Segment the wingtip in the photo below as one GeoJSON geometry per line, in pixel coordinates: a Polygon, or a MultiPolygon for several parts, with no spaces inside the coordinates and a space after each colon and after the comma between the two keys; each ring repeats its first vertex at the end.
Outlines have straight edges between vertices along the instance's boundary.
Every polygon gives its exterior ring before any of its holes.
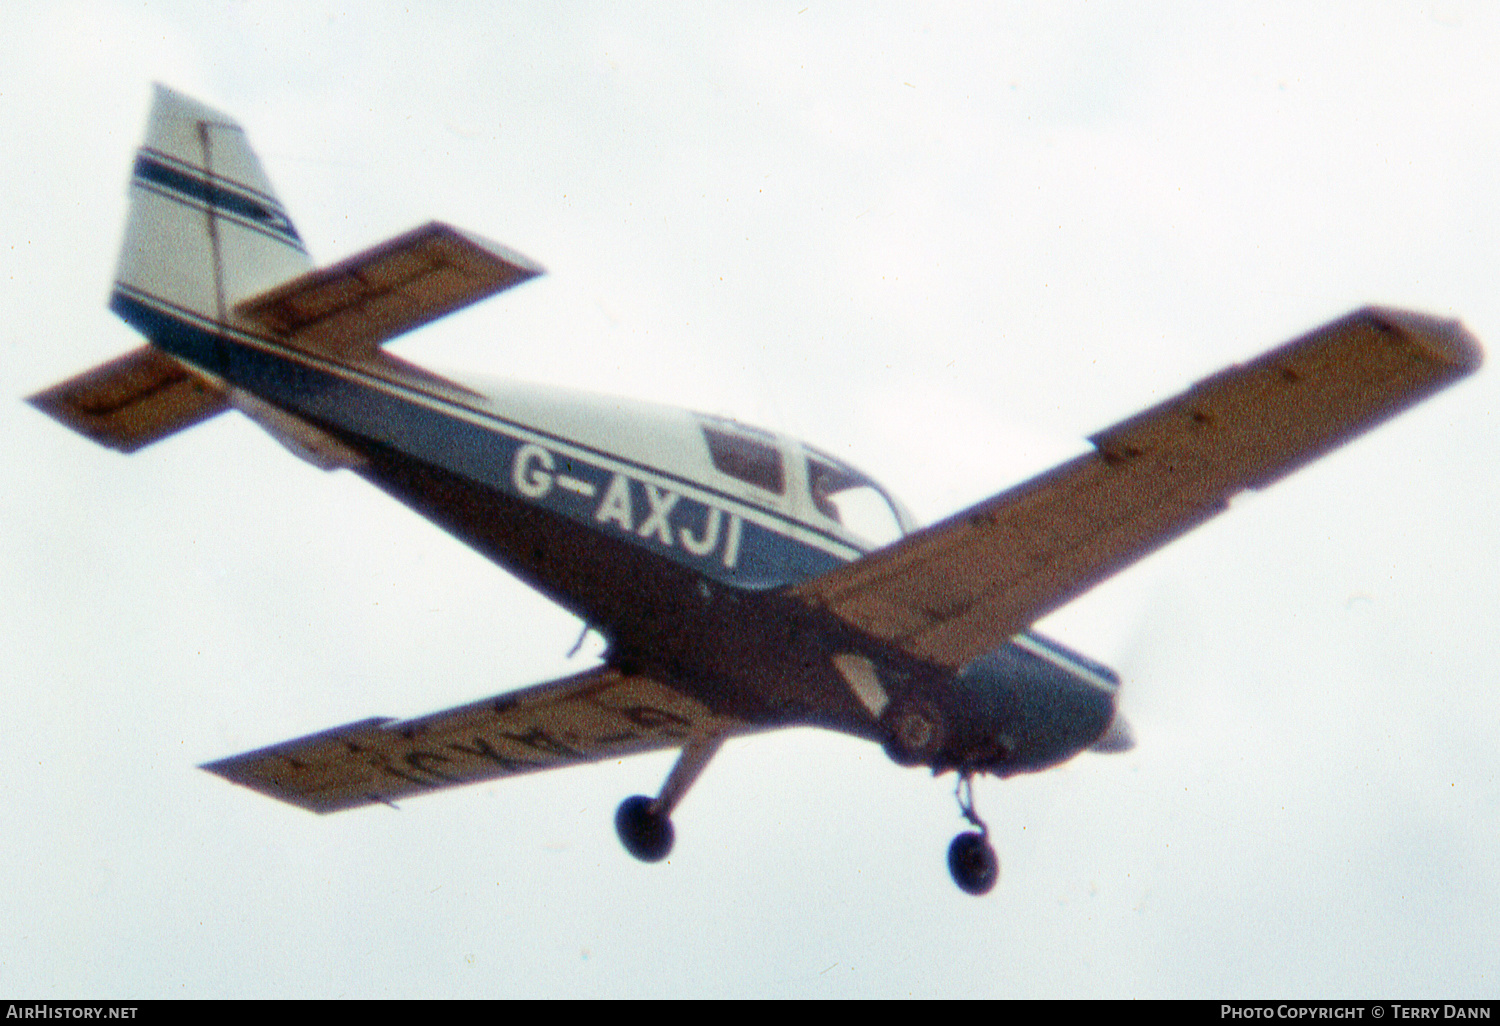
{"type": "Polygon", "coordinates": [[[1484,357],[1483,347],[1477,338],[1458,320],[1387,307],[1371,306],[1361,311],[1382,328],[1398,334],[1419,348],[1430,358],[1448,365],[1460,375],[1472,373],[1482,365],[1484,357]]]}

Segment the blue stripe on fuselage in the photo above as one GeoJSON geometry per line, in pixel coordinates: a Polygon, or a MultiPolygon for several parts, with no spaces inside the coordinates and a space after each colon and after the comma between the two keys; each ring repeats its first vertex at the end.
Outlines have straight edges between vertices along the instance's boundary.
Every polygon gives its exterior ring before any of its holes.
{"type": "Polygon", "coordinates": [[[786,517],[744,503],[704,485],[505,420],[408,385],[391,382],[263,339],[216,329],[216,325],[124,286],[117,288],[111,308],[160,347],[284,409],[341,432],[385,444],[414,458],[566,517],[590,529],[620,537],[718,581],[742,587],[767,588],[803,580],[841,565],[859,552],[786,517]]]}

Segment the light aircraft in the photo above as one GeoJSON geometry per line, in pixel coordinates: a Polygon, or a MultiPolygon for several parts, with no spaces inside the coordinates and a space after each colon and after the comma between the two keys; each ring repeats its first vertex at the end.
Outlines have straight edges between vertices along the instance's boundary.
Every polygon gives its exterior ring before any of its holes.
{"type": "Polygon", "coordinates": [[[440,788],[657,749],[681,749],[658,795],[626,798],[615,816],[623,846],[646,862],[665,858],[673,842],[672,811],[726,738],[782,727],[814,725],[878,742],[897,763],[956,773],[960,810],[974,827],[952,841],[948,866],[961,889],[979,895],[993,887],[1000,867],[972,798],[973,775],[1042,771],[1087,750],[1116,753],[1131,746],[1115,672],[1032,630],[1039,618],[1223,509],[1236,492],[1269,484],[1479,367],[1481,348],[1458,322],[1374,306],[1356,311],[1091,436],[1092,451],[924,529],[873,479],[816,447],[721,417],[516,384],[487,388],[429,372],[380,348],[401,333],[543,273],[541,267],[511,250],[441,223],[428,224],[326,268],[316,269],[239,127],[228,116],[158,85],[145,139],[133,163],[128,221],[110,306],[150,344],[30,397],[34,405],[100,443],[128,453],[234,407],[319,468],[347,468],[427,517],[581,618],[608,641],[599,667],[413,720],[366,719],[214,762],[203,768],[262,793],[320,813],[395,800],[440,788]]]}

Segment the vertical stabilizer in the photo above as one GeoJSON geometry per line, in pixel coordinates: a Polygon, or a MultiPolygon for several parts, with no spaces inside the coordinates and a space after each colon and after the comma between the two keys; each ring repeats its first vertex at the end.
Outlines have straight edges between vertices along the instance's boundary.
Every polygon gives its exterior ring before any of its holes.
{"type": "Polygon", "coordinates": [[[312,264],[297,232],[276,196],[242,129],[231,117],[157,84],[146,139],[136,155],[130,187],[130,209],[110,307],[144,334],[155,339],[165,323],[187,319],[205,327],[230,322],[235,303],[307,271],[312,264]]]}
{"type": "Polygon", "coordinates": [[[132,167],[129,213],[109,307],[152,343],[30,396],[33,406],[102,444],[129,453],[233,407],[238,408],[298,455],[326,469],[359,465],[365,457],[302,416],[286,387],[262,394],[268,376],[284,387],[290,377],[267,351],[295,349],[415,387],[439,389],[445,396],[463,388],[378,352],[383,342],[544,272],[540,266],[508,248],[437,222],[396,237],[317,272],[238,123],[217,110],[157,85],[145,138],[132,167]]]}

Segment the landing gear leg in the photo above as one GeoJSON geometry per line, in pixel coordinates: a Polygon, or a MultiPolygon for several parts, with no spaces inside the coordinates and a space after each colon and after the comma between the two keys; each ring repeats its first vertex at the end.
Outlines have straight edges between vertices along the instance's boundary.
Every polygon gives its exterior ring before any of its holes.
{"type": "Polygon", "coordinates": [[[622,844],[628,852],[641,861],[658,863],[670,853],[676,835],[669,816],[721,744],[724,737],[715,735],[691,740],[684,747],[678,760],[663,786],[661,793],[654,799],[639,795],[628,798],[616,809],[615,825],[622,844]]]}
{"type": "Polygon", "coordinates": [[[1000,869],[998,857],[987,839],[987,827],[974,808],[971,774],[961,774],[956,792],[961,812],[968,821],[979,829],[960,834],[951,843],[948,854],[950,872],[957,885],[967,893],[978,896],[988,893],[998,881],[1000,869]]]}

